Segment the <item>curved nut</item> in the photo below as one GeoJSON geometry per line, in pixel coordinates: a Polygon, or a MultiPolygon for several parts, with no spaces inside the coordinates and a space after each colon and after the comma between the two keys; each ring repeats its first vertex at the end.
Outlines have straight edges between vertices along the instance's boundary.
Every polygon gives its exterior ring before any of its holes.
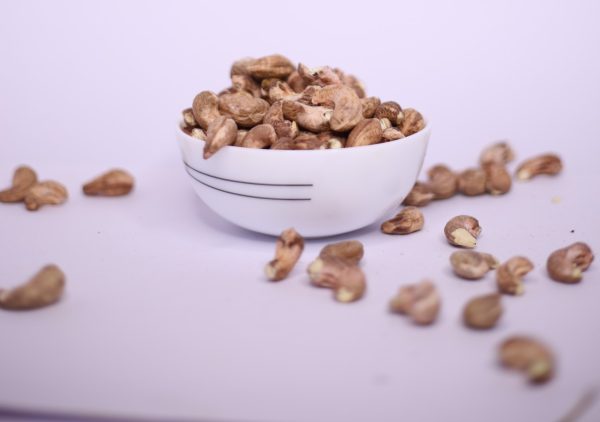
{"type": "Polygon", "coordinates": [[[133,189],[134,183],[134,179],[127,171],[120,169],[113,169],[101,175],[89,182],[83,185],[83,193],[90,196],[120,196],[128,194],[133,189]]]}
{"type": "Polygon", "coordinates": [[[27,210],[33,211],[38,210],[41,206],[48,205],[58,205],[64,203],[68,197],[67,189],[60,183],[53,181],[45,181],[34,184],[28,191],[24,199],[27,210]]]}
{"type": "Polygon", "coordinates": [[[316,135],[318,139],[327,143],[327,149],[337,149],[345,147],[347,141],[345,137],[339,134],[328,131],[329,132],[322,132],[316,135]]]}
{"type": "Polygon", "coordinates": [[[458,184],[458,176],[446,166],[439,164],[441,165],[436,165],[429,169],[427,173],[429,178],[429,185],[434,195],[434,199],[446,199],[451,197],[456,193],[458,184]]]}
{"type": "Polygon", "coordinates": [[[242,64],[245,72],[256,79],[275,78],[282,79],[287,78],[294,70],[294,66],[291,61],[282,55],[275,54],[248,61],[242,64]]]}
{"type": "Polygon", "coordinates": [[[489,254],[472,251],[457,251],[451,254],[450,259],[451,265],[455,274],[463,279],[474,280],[481,279],[487,272],[498,267],[499,263],[495,257],[489,254]]]}
{"type": "Polygon", "coordinates": [[[277,101],[287,100],[292,101],[297,101],[302,97],[302,93],[297,93],[285,82],[278,80],[274,80],[274,82],[266,85],[267,98],[271,104],[277,101]]]}
{"type": "Polygon", "coordinates": [[[329,108],[318,106],[311,106],[295,101],[283,101],[282,109],[285,118],[295,121],[302,128],[314,132],[322,132],[330,130],[330,126],[329,123],[334,112],[329,108]]]}
{"type": "Polygon", "coordinates": [[[481,228],[477,219],[471,216],[463,215],[454,217],[448,221],[444,229],[444,233],[449,243],[455,246],[458,246],[466,248],[474,248],[476,245],[476,239],[481,232],[481,228]]]}
{"type": "Polygon", "coordinates": [[[385,222],[381,226],[381,232],[388,234],[409,234],[421,230],[424,224],[424,218],[422,212],[416,206],[408,206],[403,209],[393,218],[385,222]]]}
{"type": "Polygon", "coordinates": [[[403,109],[403,118],[401,122],[398,122],[398,126],[405,136],[409,136],[420,131],[425,128],[425,122],[423,116],[416,110],[411,108],[403,109]]]}
{"type": "Polygon", "coordinates": [[[457,184],[458,191],[467,196],[474,196],[484,194],[486,191],[486,182],[487,180],[485,171],[479,168],[472,168],[463,171],[458,175],[457,184]]]}
{"type": "Polygon", "coordinates": [[[62,295],[65,283],[65,274],[55,265],[48,265],[43,268],[27,282],[15,288],[8,290],[0,289],[0,308],[10,310],[24,310],[40,308],[54,303],[58,301],[62,295]]]}
{"type": "Polygon", "coordinates": [[[342,82],[338,75],[334,70],[327,66],[314,68],[310,68],[304,64],[300,63],[298,67],[297,71],[299,75],[303,80],[306,85],[315,85],[323,87],[329,85],[338,85],[342,84],[342,82]]]}
{"type": "Polygon", "coordinates": [[[523,180],[527,180],[539,175],[555,175],[561,172],[563,167],[562,162],[559,156],[555,154],[546,154],[534,157],[523,162],[518,168],[516,174],[518,179],[523,180]]]}
{"type": "Polygon", "coordinates": [[[223,147],[234,144],[237,138],[238,130],[234,120],[224,116],[220,116],[212,122],[208,128],[207,135],[207,139],[204,146],[203,157],[204,159],[208,159],[223,147]]]}
{"type": "Polygon", "coordinates": [[[515,154],[513,150],[510,146],[506,141],[500,141],[485,148],[482,152],[480,156],[480,164],[495,163],[502,164],[506,164],[514,160],[515,154]]]}
{"type": "MultiPolygon", "coordinates": [[[[383,132],[384,131],[388,129],[391,129],[392,127],[391,121],[387,118],[380,118],[379,121],[383,132]]],[[[383,133],[382,136],[383,138],[383,133]]]]}
{"type": "Polygon", "coordinates": [[[381,141],[383,133],[379,119],[371,118],[373,119],[365,119],[361,121],[353,128],[348,137],[346,147],[353,147],[370,145],[378,143],[381,141]]]}
{"type": "Polygon", "coordinates": [[[271,105],[264,118],[262,123],[269,124],[274,128],[278,138],[295,138],[298,134],[298,127],[296,122],[284,119],[282,104],[284,103],[281,101],[276,101],[271,105]]]}
{"type": "Polygon", "coordinates": [[[272,281],[279,281],[287,277],[299,259],[304,249],[304,240],[301,235],[292,228],[290,228],[283,231],[277,240],[276,245],[275,258],[266,265],[265,269],[265,273],[268,279],[272,281]]]}
{"type": "Polygon", "coordinates": [[[297,93],[302,93],[307,86],[307,85],[304,79],[299,73],[296,69],[288,77],[286,81],[289,86],[297,93]]]}
{"type": "Polygon", "coordinates": [[[7,203],[20,202],[24,200],[30,188],[37,183],[37,174],[33,169],[27,166],[20,166],[14,171],[12,182],[12,186],[6,190],[0,191],[0,202],[7,203]]]}
{"type": "Polygon", "coordinates": [[[366,98],[362,98],[360,99],[362,107],[362,114],[365,119],[374,118],[377,107],[381,104],[381,100],[377,97],[368,97],[366,98]]]}
{"type": "Polygon", "coordinates": [[[536,340],[529,337],[519,336],[512,336],[503,341],[499,348],[499,359],[501,364],[507,368],[517,370],[526,374],[529,381],[533,383],[543,383],[549,381],[553,376],[555,369],[555,361],[552,353],[548,347],[536,340]]]}
{"type": "Polygon", "coordinates": [[[206,134],[203,129],[199,128],[194,128],[190,131],[189,135],[197,139],[204,141],[206,141],[206,134]]]}
{"type": "Polygon", "coordinates": [[[344,85],[339,84],[337,85],[329,85],[315,92],[312,97],[311,102],[316,105],[333,105],[333,113],[329,123],[332,130],[340,132],[344,132],[352,129],[363,119],[362,114],[362,105],[360,100],[354,91],[350,88],[344,85]]]}
{"type": "Polygon", "coordinates": [[[390,302],[390,310],[393,312],[408,315],[414,323],[421,325],[428,325],[433,323],[437,318],[441,305],[441,299],[436,287],[430,280],[424,280],[418,283],[404,286],[400,288],[396,296],[394,296],[390,302]]]}
{"type": "Polygon", "coordinates": [[[209,91],[202,91],[194,98],[192,108],[193,117],[197,123],[202,129],[206,130],[211,122],[215,119],[220,116],[219,109],[219,100],[217,95],[209,91]]]}
{"type": "Polygon", "coordinates": [[[382,135],[383,142],[393,141],[396,140],[404,138],[405,136],[398,128],[394,127],[389,127],[385,129],[384,128],[382,135]]]}
{"type": "Polygon", "coordinates": [[[232,118],[239,126],[250,128],[262,122],[269,108],[269,103],[261,98],[256,98],[246,92],[241,91],[234,93],[227,93],[220,96],[218,101],[219,105],[219,109],[222,115],[232,118]]]}
{"type": "Polygon", "coordinates": [[[356,301],[362,297],[366,289],[366,279],[362,270],[356,265],[351,264],[348,260],[331,257],[318,257],[308,268],[308,273],[312,284],[316,286],[334,289],[334,296],[337,301],[344,303],[356,301]]]}
{"type": "Polygon", "coordinates": [[[466,326],[475,329],[489,329],[494,327],[500,318],[503,311],[501,303],[501,295],[496,293],[476,297],[467,302],[463,311],[463,320],[466,326]]]}
{"type": "Polygon", "coordinates": [[[192,128],[197,127],[198,125],[194,117],[193,113],[192,108],[188,108],[184,110],[183,109],[182,114],[183,122],[185,126],[185,127],[192,128]]]}
{"type": "Polygon", "coordinates": [[[295,143],[293,139],[288,137],[284,137],[276,140],[276,142],[272,144],[270,149],[275,150],[294,150],[295,148],[295,143]]]}
{"type": "Polygon", "coordinates": [[[244,58],[238,60],[233,63],[230,72],[230,76],[232,77],[236,75],[249,75],[248,66],[257,60],[253,58],[248,57],[244,58]]]}
{"type": "Polygon", "coordinates": [[[317,135],[310,133],[304,133],[297,135],[294,139],[294,150],[305,150],[326,149],[328,145],[327,140],[319,138],[317,135]]]}
{"type": "Polygon", "coordinates": [[[582,278],[582,272],[587,270],[591,264],[594,258],[593,252],[589,246],[582,242],[576,242],[564,248],[554,251],[549,257],[547,261],[547,269],[548,273],[553,280],[569,284],[579,282],[582,278]]]}
{"type": "Polygon", "coordinates": [[[244,139],[248,132],[248,130],[238,129],[235,142],[233,145],[238,147],[242,147],[242,144],[244,139]]]}
{"type": "Polygon", "coordinates": [[[390,121],[393,126],[396,126],[403,121],[404,115],[401,106],[396,102],[392,101],[388,101],[380,104],[375,111],[374,117],[380,119],[386,118],[390,121]]]}
{"type": "Polygon", "coordinates": [[[486,188],[487,192],[493,195],[499,195],[507,193],[511,189],[512,183],[511,177],[504,165],[496,162],[490,162],[483,165],[483,169],[486,176],[486,188]]]}
{"type": "Polygon", "coordinates": [[[422,207],[428,205],[434,198],[434,194],[429,184],[417,181],[411,190],[402,203],[402,205],[409,206],[415,206],[422,207]]]}
{"type": "Polygon", "coordinates": [[[261,93],[261,88],[254,79],[250,76],[246,74],[231,75],[232,87],[234,92],[239,91],[244,91],[249,93],[254,97],[260,97],[261,93]]]}
{"type": "Polygon", "coordinates": [[[332,69],[338,76],[338,77],[344,85],[348,86],[353,89],[359,98],[364,98],[366,95],[365,89],[363,85],[355,76],[348,74],[337,68],[332,69]]]}
{"type": "Polygon", "coordinates": [[[512,295],[520,295],[524,293],[524,287],[521,279],[534,268],[533,262],[524,257],[518,256],[510,259],[498,267],[497,271],[496,271],[497,285],[500,292],[512,295]]]}
{"type": "Polygon", "coordinates": [[[272,125],[266,124],[261,124],[254,127],[249,131],[245,137],[242,142],[242,147],[251,148],[258,148],[256,149],[266,148],[272,145],[277,139],[277,135],[272,125]]]}
{"type": "Polygon", "coordinates": [[[321,249],[319,257],[325,259],[339,259],[344,260],[353,265],[357,265],[364,256],[364,248],[361,242],[354,240],[347,241],[342,241],[327,245],[321,249]]]}

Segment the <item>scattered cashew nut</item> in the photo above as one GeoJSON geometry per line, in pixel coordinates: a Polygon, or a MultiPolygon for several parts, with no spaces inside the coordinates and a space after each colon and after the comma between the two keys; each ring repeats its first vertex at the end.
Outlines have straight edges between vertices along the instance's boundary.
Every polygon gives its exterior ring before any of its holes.
{"type": "Polygon", "coordinates": [[[113,169],[101,175],[89,182],[83,185],[83,191],[86,195],[93,196],[121,196],[130,193],[134,185],[134,178],[127,171],[120,169],[113,169]]]}
{"type": "Polygon", "coordinates": [[[576,242],[564,248],[554,251],[549,257],[547,261],[547,269],[548,273],[553,280],[570,284],[579,282],[582,278],[582,273],[588,269],[594,259],[593,253],[590,247],[586,244],[582,242],[576,242]]]}
{"type": "Polygon", "coordinates": [[[394,296],[390,302],[390,310],[393,312],[408,315],[414,323],[421,325],[428,325],[433,323],[437,318],[441,305],[441,299],[436,287],[430,280],[424,280],[418,283],[404,286],[400,288],[396,296],[394,296]]]}
{"type": "Polygon", "coordinates": [[[266,265],[265,269],[265,273],[268,279],[272,281],[280,281],[287,277],[299,259],[304,249],[304,240],[301,235],[292,228],[290,228],[283,231],[277,240],[276,245],[275,258],[266,265]]]}
{"type": "Polygon", "coordinates": [[[62,295],[65,284],[65,274],[55,265],[48,265],[44,267],[27,282],[12,289],[6,290],[0,289],[0,308],[8,310],[27,310],[40,308],[54,303],[58,301],[62,295]]]}
{"type": "Polygon", "coordinates": [[[35,171],[31,168],[27,166],[20,166],[15,170],[12,181],[12,186],[6,190],[0,191],[0,202],[8,203],[19,202],[23,201],[31,187],[37,183],[37,176],[35,171]]]}
{"type": "Polygon", "coordinates": [[[522,278],[534,268],[533,262],[526,258],[521,256],[517,256],[510,259],[498,267],[496,271],[496,277],[498,289],[500,292],[512,295],[522,295],[524,292],[524,286],[522,280],[522,278]]]}
{"type": "Polygon", "coordinates": [[[458,246],[466,248],[474,248],[476,245],[476,238],[478,237],[482,230],[477,219],[471,216],[465,215],[460,215],[455,217],[454,217],[448,221],[444,229],[444,233],[449,243],[455,246],[458,246]]]}

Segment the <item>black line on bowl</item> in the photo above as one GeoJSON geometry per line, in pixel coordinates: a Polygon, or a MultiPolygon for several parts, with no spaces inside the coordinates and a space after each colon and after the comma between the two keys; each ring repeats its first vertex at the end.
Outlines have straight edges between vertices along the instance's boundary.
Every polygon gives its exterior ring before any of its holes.
{"type": "Polygon", "coordinates": [[[199,170],[191,166],[187,162],[183,161],[184,165],[188,168],[206,176],[221,180],[238,183],[255,185],[272,186],[300,187],[312,187],[314,184],[287,184],[267,183],[251,182],[225,178],[209,174],[199,170]]]}
{"type": "Polygon", "coordinates": [[[228,191],[211,185],[204,182],[195,177],[193,174],[188,171],[186,172],[195,180],[203,185],[221,192],[239,196],[257,199],[271,200],[294,201],[310,201],[312,198],[287,198],[267,197],[257,196],[228,191]]]}

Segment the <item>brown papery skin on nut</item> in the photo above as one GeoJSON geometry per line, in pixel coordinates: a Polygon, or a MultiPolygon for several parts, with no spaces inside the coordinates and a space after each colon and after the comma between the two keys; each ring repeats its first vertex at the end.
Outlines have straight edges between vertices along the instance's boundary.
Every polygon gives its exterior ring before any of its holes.
{"type": "Polygon", "coordinates": [[[381,141],[383,133],[379,119],[372,118],[374,119],[365,119],[361,121],[353,128],[348,137],[346,147],[353,147],[370,145],[378,143],[381,141]]]}
{"type": "Polygon", "coordinates": [[[45,205],[60,205],[66,201],[68,197],[67,189],[61,183],[54,181],[42,181],[34,185],[28,190],[24,200],[27,210],[34,211],[45,205]]]}
{"type": "Polygon", "coordinates": [[[134,180],[133,176],[123,169],[113,169],[102,174],[91,181],[83,185],[82,187],[84,194],[91,196],[122,196],[130,193],[134,186],[134,180]]]}
{"type": "Polygon", "coordinates": [[[536,340],[530,337],[520,336],[511,336],[503,341],[499,347],[499,361],[505,367],[523,372],[531,383],[536,384],[544,383],[552,379],[555,371],[555,360],[552,352],[547,346],[536,340]]]}
{"type": "Polygon", "coordinates": [[[513,295],[522,295],[524,292],[524,288],[522,278],[534,268],[533,262],[526,258],[521,256],[517,256],[510,259],[498,267],[496,271],[496,277],[498,290],[502,293],[513,295]]]}
{"type": "Polygon", "coordinates": [[[246,128],[250,128],[262,122],[270,106],[268,102],[260,98],[256,98],[246,92],[241,91],[239,92],[223,94],[219,98],[219,110],[222,115],[231,118],[240,126],[246,128]]]}
{"type": "Polygon", "coordinates": [[[345,260],[354,265],[357,265],[364,256],[364,248],[362,243],[356,240],[348,240],[326,245],[320,252],[319,257],[326,259],[333,258],[345,260]]]}
{"type": "Polygon", "coordinates": [[[429,178],[429,186],[434,195],[434,199],[446,199],[451,197],[456,194],[458,187],[458,177],[450,168],[442,164],[438,164],[429,169],[427,173],[429,178]]]}
{"type": "Polygon", "coordinates": [[[405,314],[409,316],[415,324],[422,325],[428,325],[433,323],[437,318],[441,305],[441,300],[436,287],[430,280],[424,280],[418,283],[402,286],[390,302],[390,310],[396,313],[405,314]]]}
{"type": "Polygon", "coordinates": [[[282,55],[278,54],[275,54],[248,61],[245,65],[244,71],[256,79],[274,78],[283,79],[288,77],[294,70],[294,66],[289,59],[282,55]]]}
{"type": "Polygon", "coordinates": [[[485,171],[486,179],[486,191],[492,195],[501,195],[510,191],[512,184],[512,179],[506,168],[503,164],[492,162],[483,165],[483,170],[485,171]]]}
{"type": "Polygon", "coordinates": [[[330,256],[317,258],[309,267],[308,271],[311,283],[319,287],[331,288],[334,289],[334,298],[338,301],[344,303],[354,302],[362,297],[366,289],[366,278],[363,272],[359,267],[348,260],[330,256]]]}
{"type": "Polygon", "coordinates": [[[485,171],[479,168],[472,168],[462,171],[458,176],[458,191],[463,194],[469,196],[474,196],[484,194],[486,191],[486,175],[485,171]]]}
{"type": "Polygon", "coordinates": [[[586,243],[581,242],[577,242],[564,248],[554,251],[549,257],[547,261],[547,271],[550,277],[556,281],[569,284],[578,283],[582,278],[582,273],[588,269],[594,259],[594,255],[591,249],[586,243]]]}
{"type": "Polygon", "coordinates": [[[48,265],[43,268],[27,282],[19,286],[9,290],[0,289],[0,308],[10,310],[29,310],[44,307],[54,303],[58,301],[63,293],[65,282],[65,274],[55,265],[48,265]]]}
{"type": "Polygon", "coordinates": [[[254,127],[247,133],[242,142],[242,147],[260,149],[267,148],[273,144],[277,139],[277,135],[272,125],[266,124],[261,124],[254,127]]]}
{"type": "Polygon", "coordinates": [[[183,122],[185,127],[189,128],[193,128],[198,126],[198,125],[193,115],[193,113],[192,108],[188,108],[182,111],[182,116],[183,122]]]}
{"type": "Polygon", "coordinates": [[[266,265],[265,269],[265,273],[268,279],[272,281],[280,281],[287,277],[299,259],[304,249],[304,239],[295,229],[290,228],[283,231],[277,240],[276,245],[275,258],[266,265]]]}
{"type": "Polygon", "coordinates": [[[402,123],[404,115],[401,106],[397,102],[391,101],[387,101],[380,104],[375,110],[374,117],[380,119],[386,118],[390,121],[393,126],[397,126],[397,125],[402,123]]]}
{"type": "Polygon", "coordinates": [[[434,194],[429,184],[421,182],[416,182],[412,189],[402,203],[402,205],[409,206],[415,206],[422,207],[428,205],[434,198],[434,194]]]}
{"type": "Polygon", "coordinates": [[[193,116],[198,125],[203,129],[206,130],[211,122],[215,119],[220,116],[219,109],[219,99],[215,93],[208,91],[201,91],[194,99],[192,109],[193,116]]]}
{"type": "Polygon", "coordinates": [[[485,148],[482,152],[480,156],[480,165],[491,163],[506,164],[514,160],[515,154],[513,150],[510,146],[507,141],[499,141],[485,148]]]}
{"type": "Polygon", "coordinates": [[[407,108],[403,110],[403,118],[401,122],[398,122],[398,126],[405,136],[409,136],[420,131],[425,128],[425,122],[423,116],[416,110],[412,108],[407,108]]]}
{"type": "Polygon", "coordinates": [[[294,70],[288,77],[286,81],[288,84],[295,92],[300,93],[305,89],[307,85],[304,80],[300,75],[297,70],[294,70]]]}
{"type": "Polygon", "coordinates": [[[390,127],[383,130],[382,137],[383,142],[393,141],[395,140],[402,139],[405,137],[404,135],[398,128],[394,127],[390,127]]]}
{"type": "Polygon", "coordinates": [[[360,99],[362,106],[362,114],[365,119],[372,118],[374,117],[376,109],[382,103],[378,97],[368,97],[360,99]]]}
{"type": "Polygon", "coordinates": [[[555,154],[545,154],[528,159],[518,167],[516,174],[519,180],[527,180],[539,175],[555,175],[560,173],[563,167],[561,158],[555,154]]]}
{"type": "Polygon", "coordinates": [[[477,280],[482,278],[492,269],[496,268],[499,264],[496,258],[489,254],[466,250],[464,251],[457,251],[451,254],[450,258],[450,262],[454,272],[459,277],[470,280],[477,280]]]}
{"type": "Polygon", "coordinates": [[[249,75],[231,75],[232,87],[232,92],[240,91],[244,91],[249,93],[254,97],[260,97],[261,91],[259,84],[249,75]]]}
{"type": "Polygon", "coordinates": [[[364,98],[366,95],[365,89],[363,85],[354,75],[348,74],[344,72],[339,68],[335,68],[332,70],[336,73],[343,84],[350,87],[355,91],[359,98],[364,98]]]}
{"type": "Polygon", "coordinates": [[[403,209],[393,218],[385,222],[381,226],[381,231],[386,234],[401,234],[403,235],[413,233],[422,229],[424,224],[424,218],[422,212],[416,206],[408,206],[403,209]]]}
{"type": "Polygon", "coordinates": [[[224,116],[220,116],[211,123],[207,132],[207,139],[205,143],[203,154],[204,159],[208,159],[218,151],[224,147],[235,143],[238,135],[237,127],[233,119],[224,116]]]}
{"type": "Polygon", "coordinates": [[[489,329],[494,327],[500,318],[503,311],[501,303],[501,295],[496,293],[476,297],[467,302],[463,311],[463,320],[466,326],[476,329],[489,329]]]}
{"type": "Polygon", "coordinates": [[[312,96],[311,101],[314,105],[333,106],[333,112],[329,124],[332,130],[340,132],[344,132],[352,129],[363,119],[362,114],[362,105],[360,100],[354,91],[349,87],[342,85],[329,85],[319,90],[312,96]]]}
{"type": "Polygon", "coordinates": [[[455,246],[470,248],[474,248],[476,245],[476,239],[481,232],[481,228],[477,219],[471,216],[465,215],[459,215],[449,220],[445,226],[444,233],[449,243],[455,246]]]}
{"type": "Polygon", "coordinates": [[[0,202],[7,203],[22,202],[25,198],[29,189],[37,183],[37,174],[33,169],[27,166],[20,166],[15,171],[13,175],[11,187],[0,192],[0,202]]]}
{"type": "Polygon", "coordinates": [[[284,117],[297,123],[302,128],[314,132],[322,132],[330,130],[330,121],[333,114],[333,110],[320,106],[311,106],[295,101],[284,101],[282,106],[284,117]]]}

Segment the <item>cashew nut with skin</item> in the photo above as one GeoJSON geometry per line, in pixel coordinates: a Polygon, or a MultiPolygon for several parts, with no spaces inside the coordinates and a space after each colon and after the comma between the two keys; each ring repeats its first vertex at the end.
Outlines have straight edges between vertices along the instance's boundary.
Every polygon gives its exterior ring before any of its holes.
{"type": "Polygon", "coordinates": [[[280,281],[287,277],[299,259],[304,249],[304,240],[300,234],[293,228],[290,228],[283,231],[277,240],[276,245],[275,258],[266,265],[265,269],[265,273],[268,279],[272,281],[280,281]]]}

